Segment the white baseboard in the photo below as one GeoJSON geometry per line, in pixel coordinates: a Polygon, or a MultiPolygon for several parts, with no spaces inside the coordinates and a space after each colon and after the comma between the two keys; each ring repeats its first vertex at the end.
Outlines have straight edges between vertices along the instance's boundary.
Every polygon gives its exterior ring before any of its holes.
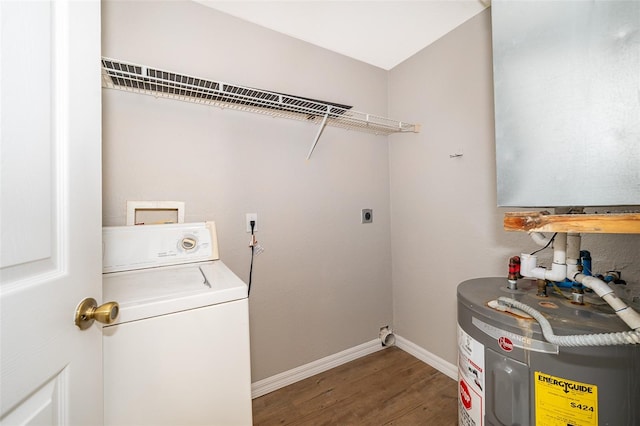
{"type": "Polygon", "coordinates": [[[455,380],[457,380],[458,375],[458,371],[456,366],[430,352],[410,341],[400,336],[396,336],[396,341],[395,345],[400,349],[410,354],[436,369],[442,373],[455,380]]]}
{"type": "MultiPolygon", "coordinates": [[[[256,382],[252,383],[252,398],[256,398],[299,381],[378,351],[384,348],[378,338],[368,342],[315,361],[256,382]]],[[[421,360],[451,378],[457,380],[458,371],[456,366],[437,356],[408,340],[396,335],[395,346],[421,360]]]]}
{"type": "Polygon", "coordinates": [[[264,379],[256,382],[252,383],[252,398],[256,398],[286,386],[333,368],[380,350],[384,348],[378,338],[357,346],[326,357],[264,379]]]}

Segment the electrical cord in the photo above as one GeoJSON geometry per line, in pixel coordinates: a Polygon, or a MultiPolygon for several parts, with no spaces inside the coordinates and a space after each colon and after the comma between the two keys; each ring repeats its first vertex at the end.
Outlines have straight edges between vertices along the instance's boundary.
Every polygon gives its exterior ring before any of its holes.
{"type": "Polygon", "coordinates": [[[553,235],[545,246],[529,254],[532,255],[533,255],[549,247],[550,245],[554,240],[557,234],[558,233],[554,233],[554,235],[553,235]]]}
{"type": "Polygon", "coordinates": [[[255,249],[255,244],[256,244],[254,232],[255,226],[255,221],[250,221],[251,236],[251,240],[250,244],[251,252],[250,269],[249,274],[248,291],[247,296],[249,296],[251,288],[252,282],[252,277],[253,265],[255,249]]]}

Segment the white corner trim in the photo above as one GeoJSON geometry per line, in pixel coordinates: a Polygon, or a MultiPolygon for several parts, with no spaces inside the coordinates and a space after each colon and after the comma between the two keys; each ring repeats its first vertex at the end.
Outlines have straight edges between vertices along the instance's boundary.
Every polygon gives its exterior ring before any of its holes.
{"type": "MultiPolygon", "coordinates": [[[[312,362],[252,383],[252,398],[254,399],[299,381],[375,352],[386,348],[381,345],[380,339],[375,339],[368,342],[312,362]]],[[[458,371],[456,366],[406,339],[396,335],[395,346],[419,359],[454,380],[458,378],[458,371]]]]}
{"type": "Polygon", "coordinates": [[[458,370],[456,366],[408,340],[400,336],[396,336],[396,346],[400,349],[410,354],[433,367],[442,373],[455,380],[458,378],[458,370]]]}
{"type": "Polygon", "coordinates": [[[384,349],[379,339],[375,339],[357,346],[326,357],[267,378],[252,383],[252,398],[256,398],[286,386],[320,373],[336,367],[351,361],[378,351],[384,349]]]}

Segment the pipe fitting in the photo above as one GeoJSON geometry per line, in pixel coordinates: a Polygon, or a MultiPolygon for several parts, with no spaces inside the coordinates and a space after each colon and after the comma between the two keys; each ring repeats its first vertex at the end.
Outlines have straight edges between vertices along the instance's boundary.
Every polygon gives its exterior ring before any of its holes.
{"type": "Polygon", "coordinates": [[[379,338],[383,347],[392,346],[395,344],[395,335],[393,334],[393,330],[387,326],[380,328],[379,338]]]}
{"type": "Polygon", "coordinates": [[[517,279],[522,277],[520,274],[521,265],[521,261],[519,256],[514,256],[509,259],[509,265],[508,280],[513,281],[517,280],[517,279]]]}
{"type": "Polygon", "coordinates": [[[537,279],[537,293],[536,295],[540,297],[548,297],[547,292],[547,282],[544,280],[539,279],[538,281],[537,279]]]}
{"type": "Polygon", "coordinates": [[[572,289],[572,298],[571,302],[578,305],[584,305],[584,290],[576,284],[572,289]]]}
{"type": "MultiPolygon", "coordinates": [[[[539,267],[533,267],[531,270],[530,258],[526,258],[526,267],[521,267],[522,273],[525,276],[552,281],[563,281],[567,276],[566,252],[567,248],[567,233],[558,233],[555,238],[553,245],[553,261],[551,270],[539,267]]],[[[525,263],[525,256],[523,253],[521,260],[521,262],[525,263]]],[[[534,255],[526,255],[530,257],[534,255]]]]}
{"type": "Polygon", "coordinates": [[[527,277],[532,277],[531,271],[537,267],[537,256],[524,253],[522,253],[520,257],[521,263],[521,268],[520,272],[522,276],[527,277]]]}
{"type": "Polygon", "coordinates": [[[534,268],[529,276],[534,278],[539,279],[558,282],[562,281],[566,278],[567,274],[567,268],[566,264],[553,263],[550,270],[545,268],[539,267],[534,268]]]}

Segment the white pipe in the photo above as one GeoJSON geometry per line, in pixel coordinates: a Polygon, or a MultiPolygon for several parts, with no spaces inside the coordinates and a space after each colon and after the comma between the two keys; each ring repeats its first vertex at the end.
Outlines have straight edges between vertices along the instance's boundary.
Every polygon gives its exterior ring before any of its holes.
{"type": "Polygon", "coordinates": [[[394,335],[392,330],[388,328],[384,328],[380,331],[380,335],[379,335],[382,347],[383,346],[393,346],[395,343],[395,335],[394,335]]]}
{"type": "Polygon", "coordinates": [[[531,254],[521,253],[520,257],[521,261],[521,275],[525,277],[531,277],[531,271],[537,267],[537,256],[531,254]]]}
{"type": "Polygon", "coordinates": [[[570,233],[567,236],[567,244],[566,259],[567,269],[566,276],[570,278],[576,274],[580,272],[578,269],[580,254],[581,238],[580,234],[570,233]]]}
{"type": "Polygon", "coordinates": [[[588,288],[592,290],[612,307],[617,315],[632,329],[638,331],[640,330],[640,314],[627,305],[625,302],[618,298],[614,291],[603,281],[591,276],[589,276],[582,274],[577,274],[573,279],[588,288]]]}
{"type": "Polygon", "coordinates": [[[574,233],[568,233],[567,236],[567,257],[572,257],[570,258],[578,259],[580,255],[581,239],[580,234],[574,233]]]}
{"type": "MultiPolygon", "coordinates": [[[[594,277],[582,274],[578,269],[578,260],[580,253],[580,246],[581,238],[579,234],[557,233],[553,243],[553,261],[551,270],[540,267],[529,268],[535,264],[536,260],[535,256],[524,258],[527,267],[521,269],[522,276],[553,281],[562,281],[566,278],[579,283],[592,290],[613,308],[615,312],[632,330],[640,331],[640,314],[634,310],[618,297],[612,289],[603,281],[594,277]]],[[[533,239],[537,239],[533,235],[538,233],[531,233],[533,239]]],[[[521,267],[523,262],[521,258],[521,267]]]]}
{"type": "Polygon", "coordinates": [[[552,267],[551,270],[539,267],[534,268],[530,272],[532,277],[538,279],[543,279],[553,281],[563,281],[567,276],[566,252],[567,248],[567,233],[558,233],[554,239],[553,248],[554,250],[552,267]]]}
{"type": "Polygon", "coordinates": [[[554,251],[553,256],[553,263],[565,265],[566,263],[567,239],[567,233],[557,233],[552,246],[554,251]]]}

